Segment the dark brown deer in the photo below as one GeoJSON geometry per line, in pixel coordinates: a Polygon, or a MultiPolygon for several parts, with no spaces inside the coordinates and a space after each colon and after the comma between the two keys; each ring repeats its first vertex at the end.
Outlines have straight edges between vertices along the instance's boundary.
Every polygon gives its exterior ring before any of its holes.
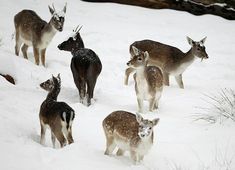
{"type": "MultiPolygon", "coordinates": [[[[180,88],[184,88],[182,77],[183,72],[187,69],[188,66],[192,64],[196,57],[201,58],[201,60],[209,58],[206,52],[204,44],[206,39],[206,37],[202,39],[203,40],[197,42],[192,40],[191,38],[187,37],[188,42],[191,46],[191,49],[187,52],[185,53],[178,49],[178,48],[157,42],[156,41],[148,40],[137,41],[130,45],[130,50],[131,58],[134,56],[139,54],[139,50],[144,51],[148,51],[150,57],[149,58],[148,64],[150,65],[154,65],[160,67],[163,72],[164,80],[164,84],[168,86],[169,86],[169,75],[171,75],[175,76],[176,81],[180,88]]],[[[134,71],[131,67],[126,70],[125,84],[127,85],[128,83],[128,78],[130,74],[134,71]]]]}
{"type": "Polygon", "coordinates": [[[153,143],[154,136],[153,127],[157,125],[160,119],[158,118],[151,120],[144,119],[141,115],[137,113],[136,115],[129,112],[123,111],[115,111],[108,115],[103,121],[103,127],[106,139],[106,147],[105,154],[108,155],[112,154],[112,153],[116,147],[118,148],[117,153],[117,157],[123,155],[125,151],[129,151],[132,159],[136,163],[142,161],[144,157],[152,147],[153,143]]]}
{"type": "Polygon", "coordinates": [[[46,49],[49,44],[56,33],[58,31],[62,32],[64,23],[66,10],[66,5],[65,5],[62,11],[57,12],[54,7],[54,5],[52,9],[49,5],[49,10],[52,16],[49,22],[48,23],[40,18],[34,11],[30,10],[23,10],[17,14],[16,14],[14,18],[15,32],[15,38],[16,42],[15,49],[15,53],[18,57],[20,48],[21,48],[24,58],[28,59],[27,52],[29,46],[32,46],[33,48],[34,55],[36,64],[39,65],[39,55],[41,55],[41,61],[44,66],[45,66],[45,57],[46,49]]]}
{"type": "Polygon", "coordinates": [[[44,145],[45,143],[45,135],[47,127],[49,127],[51,131],[51,138],[53,145],[54,149],[55,147],[55,139],[56,139],[60,142],[60,146],[63,147],[66,145],[67,141],[70,144],[74,142],[72,135],[72,124],[75,116],[75,112],[74,111],[69,105],[64,102],[58,102],[57,99],[61,87],[61,83],[60,74],[56,77],[52,76],[52,78],[40,84],[41,88],[42,88],[47,91],[49,91],[47,97],[41,105],[40,110],[39,116],[41,128],[41,136],[40,143],[44,145]]]}
{"type": "Polygon", "coordinates": [[[74,32],[74,35],[68,39],[68,40],[61,43],[58,47],[60,50],[69,51],[71,52],[73,56],[71,62],[71,69],[76,87],[78,88],[80,97],[80,102],[89,106],[91,105],[91,100],[93,97],[94,90],[96,83],[98,77],[102,69],[102,65],[100,60],[96,53],[92,50],[84,47],[84,44],[79,32],[81,28],[79,30],[77,26],[77,28],[74,32]]]}
{"type": "Polygon", "coordinates": [[[138,112],[143,113],[143,108],[144,102],[143,104],[144,99],[149,101],[149,111],[153,112],[153,110],[158,108],[159,99],[160,99],[163,89],[163,76],[161,71],[158,67],[154,66],[147,66],[149,58],[149,55],[147,51],[144,52],[140,50],[139,51],[138,55],[135,55],[127,64],[130,68],[134,69],[136,73],[134,75],[135,84],[135,88],[138,104],[138,108],[139,108],[138,112]]]}

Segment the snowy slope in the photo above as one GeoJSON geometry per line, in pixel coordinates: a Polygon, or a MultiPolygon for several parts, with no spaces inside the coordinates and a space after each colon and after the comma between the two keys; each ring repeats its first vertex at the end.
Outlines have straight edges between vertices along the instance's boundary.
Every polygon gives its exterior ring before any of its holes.
{"type": "MultiPolygon", "coordinates": [[[[49,21],[50,15],[47,5],[54,1],[26,0],[20,2],[16,0],[9,0],[1,2],[0,11],[0,37],[3,43],[0,47],[0,73],[7,73],[16,78],[16,86],[9,84],[0,76],[0,158],[1,162],[0,169],[5,170],[11,170],[15,169],[26,170],[52,169],[57,170],[90,169],[116,169],[187,170],[202,170],[207,169],[212,170],[235,169],[235,146],[234,123],[228,121],[223,125],[211,125],[201,122],[193,122],[192,114],[199,111],[195,107],[206,105],[202,100],[204,93],[213,93],[224,87],[234,88],[235,82],[235,38],[234,21],[228,21],[218,17],[209,15],[197,17],[187,13],[168,10],[154,10],[108,3],[100,4],[81,2],[77,0],[69,0],[67,10],[64,31],[61,33],[57,33],[47,50],[46,59],[46,67],[34,65],[34,58],[30,47],[29,52],[29,60],[25,60],[20,52],[20,57],[15,56],[14,51],[15,42],[11,38],[14,31],[13,20],[14,15],[23,9],[33,9],[44,19],[49,21]],[[151,39],[176,46],[186,52],[190,48],[186,40],[186,34],[195,40],[199,40],[207,36],[206,46],[209,59],[202,62],[196,60],[183,75],[185,86],[184,90],[178,88],[175,81],[171,79],[172,86],[165,87],[158,111],[153,113],[148,113],[142,116],[150,118],[160,117],[160,123],[155,129],[155,142],[153,148],[140,165],[134,167],[127,153],[124,157],[104,156],[105,140],[101,124],[104,118],[113,111],[121,109],[133,112],[137,111],[137,104],[132,77],[129,86],[124,86],[124,72],[129,56],[129,45],[136,40],[151,39]],[[49,78],[53,74],[61,73],[62,83],[62,89],[57,100],[65,101],[77,112],[73,126],[73,136],[76,142],[62,149],[53,149],[48,132],[46,146],[40,146],[39,141],[40,128],[38,115],[40,105],[48,94],[40,88],[38,84],[49,78]],[[96,86],[95,93],[95,100],[90,108],[78,103],[78,92],[73,82],[70,66],[71,54],[57,49],[57,45],[66,39],[73,29],[79,24],[83,26],[81,33],[86,47],[90,48],[97,52],[103,64],[103,69],[96,86]]],[[[65,2],[60,0],[54,2],[56,8],[62,8],[65,2]]]]}

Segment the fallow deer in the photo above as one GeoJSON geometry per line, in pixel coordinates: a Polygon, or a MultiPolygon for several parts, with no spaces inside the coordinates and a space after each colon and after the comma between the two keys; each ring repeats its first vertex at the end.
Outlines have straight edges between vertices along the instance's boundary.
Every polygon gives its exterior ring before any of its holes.
{"type": "MultiPolygon", "coordinates": [[[[164,80],[164,84],[168,86],[169,86],[169,75],[171,75],[175,76],[176,81],[180,88],[184,88],[182,77],[183,72],[187,69],[188,66],[192,64],[194,60],[198,57],[202,60],[208,58],[204,44],[206,39],[206,37],[199,41],[193,41],[191,38],[187,37],[188,42],[191,46],[191,49],[187,52],[185,53],[178,49],[178,48],[157,42],[156,41],[148,40],[137,41],[130,45],[130,50],[131,58],[134,56],[139,54],[139,50],[146,51],[148,51],[150,57],[149,58],[149,65],[154,65],[160,67],[160,68],[163,72],[164,80]],[[135,47],[137,48],[133,48],[133,46],[135,47]]],[[[134,70],[131,68],[127,68],[126,70],[125,83],[127,86],[129,76],[134,70]]]]}
{"type": "Polygon", "coordinates": [[[45,143],[45,137],[46,129],[49,127],[51,131],[51,138],[53,145],[54,149],[55,147],[55,139],[56,139],[60,142],[60,146],[63,147],[66,145],[67,141],[70,144],[74,142],[72,135],[72,124],[75,116],[75,112],[74,111],[69,105],[64,102],[58,102],[57,99],[61,87],[61,83],[60,74],[56,77],[52,76],[52,78],[40,84],[41,88],[42,88],[47,91],[49,91],[47,97],[41,105],[40,110],[39,116],[41,128],[41,137],[40,142],[43,146],[45,143]]]}
{"type": "Polygon", "coordinates": [[[117,146],[118,149],[116,155],[119,156],[123,155],[125,151],[129,151],[132,159],[136,163],[142,161],[144,157],[153,145],[153,141],[154,137],[153,127],[157,125],[159,121],[159,118],[153,119],[152,121],[145,119],[138,113],[135,115],[129,112],[123,111],[115,111],[108,115],[103,121],[103,127],[106,139],[106,147],[105,154],[108,155],[112,154],[112,153],[117,146]]]}
{"type": "MultiPolygon", "coordinates": [[[[149,103],[149,111],[153,112],[153,110],[158,108],[158,104],[163,88],[163,76],[161,71],[158,67],[154,66],[147,66],[149,57],[149,55],[147,51],[144,52],[140,50],[138,50],[139,53],[132,58],[127,64],[130,68],[134,69],[136,72],[134,75],[135,84],[135,88],[138,104],[139,111],[138,112],[142,113],[143,111],[143,101],[148,99],[149,103]]],[[[133,46],[132,46],[132,48],[137,48],[133,46]]]]}
{"type": "Polygon", "coordinates": [[[57,31],[58,31],[62,32],[64,23],[66,10],[66,4],[64,7],[62,11],[57,12],[54,7],[54,4],[52,9],[49,5],[49,10],[52,16],[49,22],[48,23],[40,18],[34,11],[30,10],[23,10],[17,14],[16,14],[14,18],[15,32],[15,39],[16,43],[15,48],[15,53],[18,57],[20,48],[21,48],[24,58],[28,59],[27,52],[29,46],[32,46],[36,64],[39,65],[39,54],[41,57],[41,61],[44,67],[45,65],[45,57],[46,49],[57,31]]]}
{"type": "Polygon", "coordinates": [[[59,50],[69,51],[71,52],[73,56],[71,61],[71,65],[70,65],[74,80],[75,85],[78,89],[80,97],[80,102],[89,106],[91,105],[91,100],[93,97],[94,90],[96,83],[98,77],[102,69],[102,64],[99,58],[96,53],[92,50],[84,47],[84,44],[79,32],[81,28],[77,27],[74,31],[74,35],[72,36],[67,40],[58,45],[59,50]]]}

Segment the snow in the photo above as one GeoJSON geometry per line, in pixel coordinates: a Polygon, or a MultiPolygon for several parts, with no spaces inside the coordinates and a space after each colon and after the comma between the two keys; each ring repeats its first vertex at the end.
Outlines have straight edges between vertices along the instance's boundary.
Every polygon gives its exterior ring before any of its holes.
{"type": "MultiPolygon", "coordinates": [[[[0,49],[0,73],[12,75],[16,80],[16,86],[10,84],[0,77],[0,158],[1,162],[0,169],[6,170],[19,169],[26,170],[53,169],[58,170],[89,169],[115,170],[120,169],[127,170],[131,169],[174,170],[180,169],[201,170],[205,169],[214,170],[235,169],[235,147],[234,122],[228,121],[222,125],[218,124],[213,125],[202,122],[194,122],[192,115],[198,111],[196,107],[203,106],[203,93],[217,93],[220,88],[234,88],[235,82],[235,61],[234,57],[235,51],[235,40],[234,21],[229,21],[219,17],[210,15],[196,16],[183,12],[168,10],[155,10],[109,3],[88,3],[75,0],[69,0],[65,17],[64,31],[56,34],[47,48],[46,59],[46,67],[34,65],[33,49],[29,47],[29,60],[25,60],[21,54],[15,57],[14,50],[15,41],[10,38],[14,30],[13,18],[15,14],[23,9],[31,9],[36,11],[41,18],[49,21],[50,14],[47,6],[54,1],[26,0],[20,3],[16,0],[2,1],[0,8],[1,14],[0,35],[2,39],[0,49]],[[196,59],[183,75],[185,89],[179,89],[171,76],[171,87],[164,87],[158,110],[153,113],[147,113],[147,103],[145,103],[145,112],[143,116],[152,119],[159,117],[160,121],[154,130],[154,145],[141,164],[137,165],[133,164],[128,154],[122,157],[104,155],[105,145],[105,138],[102,127],[102,121],[111,112],[117,110],[126,110],[134,113],[138,110],[132,75],[128,86],[124,86],[124,72],[126,68],[126,64],[130,57],[129,52],[129,45],[135,41],[145,39],[151,39],[175,46],[186,52],[190,47],[187,42],[186,35],[197,41],[207,36],[205,44],[209,59],[201,61],[196,59]],[[73,125],[73,135],[75,143],[60,149],[53,149],[49,131],[46,137],[46,146],[39,145],[40,129],[38,113],[40,106],[48,93],[38,87],[40,83],[50,78],[52,74],[56,75],[61,73],[62,89],[57,100],[67,102],[75,111],[76,116],[73,125]],[[86,107],[78,102],[78,91],[74,84],[70,67],[71,53],[58,50],[57,47],[79,23],[84,26],[80,32],[86,47],[95,51],[99,56],[103,64],[103,68],[95,89],[95,99],[90,107],[86,107]]],[[[59,0],[54,3],[58,9],[62,9],[65,2],[59,0]]]]}

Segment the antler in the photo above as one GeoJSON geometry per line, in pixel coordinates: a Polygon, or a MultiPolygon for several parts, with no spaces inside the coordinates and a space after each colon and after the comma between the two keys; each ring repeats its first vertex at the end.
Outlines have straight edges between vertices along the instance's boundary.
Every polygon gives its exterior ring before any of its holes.
{"type": "Polygon", "coordinates": [[[79,24],[74,31],[73,29],[73,32],[78,33],[80,31],[83,26],[79,26],[79,24]],[[80,27],[80,28],[79,29],[79,27],[80,27]]]}
{"type": "Polygon", "coordinates": [[[79,32],[83,26],[81,26],[77,32],[79,32]]]}
{"type": "Polygon", "coordinates": [[[77,32],[77,30],[79,26],[79,25],[75,28],[77,29],[73,29],[73,32],[77,32]]]}
{"type": "Polygon", "coordinates": [[[54,12],[56,11],[54,5],[54,3],[52,3],[52,5],[54,12]]]}

